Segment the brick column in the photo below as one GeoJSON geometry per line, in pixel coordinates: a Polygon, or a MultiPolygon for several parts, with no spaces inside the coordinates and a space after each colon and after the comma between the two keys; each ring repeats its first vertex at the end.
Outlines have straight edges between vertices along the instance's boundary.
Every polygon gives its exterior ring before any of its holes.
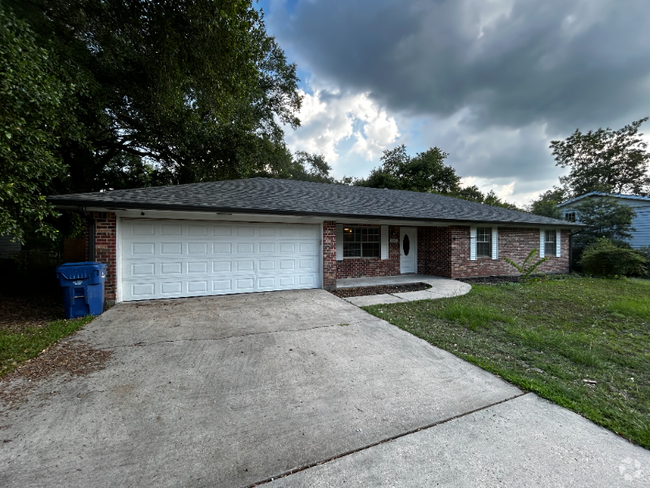
{"type": "Polygon", "coordinates": [[[107,264],[107,274],[105,284],[105,300],[109,305],[115,302],[116,297],[116,216],[113,212],[94,212],[95,238],[95,244],[94,261],[107,264]]]}
{"type": "Polygon", "coordinates": [[[323,224],[323,285],[324,289],[329,290],[336,289],[337,270],[336,251],[336,221],[325,221],[323,224]]]}

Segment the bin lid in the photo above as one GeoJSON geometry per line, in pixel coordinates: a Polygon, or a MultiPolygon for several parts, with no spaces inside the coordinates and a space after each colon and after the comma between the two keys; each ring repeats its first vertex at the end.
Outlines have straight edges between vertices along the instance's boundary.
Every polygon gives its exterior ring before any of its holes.
{"type": "Polygon", "coordinates": [[[75,280],[87,278],[94,272],[106,268],[106,264],[95,262],[80,262],[76,263],[65,263],[56,268],[57,275],[59,275],[68,280],[75,280]]]}

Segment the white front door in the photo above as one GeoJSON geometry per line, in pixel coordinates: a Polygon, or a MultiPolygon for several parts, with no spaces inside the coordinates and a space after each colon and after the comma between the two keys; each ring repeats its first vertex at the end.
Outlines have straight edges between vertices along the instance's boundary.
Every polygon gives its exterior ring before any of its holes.
{"type": "Polygon", "coordinates": [[[275,224],[170,220],[124,219],[122,223],[121,258],[122,268],[122,296],[124,301],[148,299],[201,296],[308,288],[318,288],[320,284],[320,225],[275,224]]]}
{"type": "Polygon", "coordinates": [[[400,232],[400,271],[402,274],[417,273],[417,262],[416,258],[417,254],[417,228],[401,227],[400,232]]]}

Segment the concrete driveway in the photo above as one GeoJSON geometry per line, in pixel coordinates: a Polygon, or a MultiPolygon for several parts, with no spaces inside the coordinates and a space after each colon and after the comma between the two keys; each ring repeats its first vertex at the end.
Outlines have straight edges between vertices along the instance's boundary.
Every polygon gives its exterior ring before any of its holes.
{"type": "Polygon", "coordinates": [[[115,352],[105,369],[82,378],[56,377],[40,384],[18,409],[3,408],[0,420],[0,486],[182,486],[239,487],[266,483],[273,487],[328,486],[647,486],[650,479],[650,452],[634,446],[574,414],[550,404],[448,354],[322,290],[288,292],[121,304],[99,317],[74,338],[115,352]]]}

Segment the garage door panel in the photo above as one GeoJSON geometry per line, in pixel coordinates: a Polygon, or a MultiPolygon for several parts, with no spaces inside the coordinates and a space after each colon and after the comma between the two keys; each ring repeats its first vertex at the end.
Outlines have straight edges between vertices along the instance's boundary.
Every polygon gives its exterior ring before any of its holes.
{"type": "Polygon", "coordinates": [[[237,250],[237,254],[254,254],[254,252],[255,246],[253,242],[246,242],[244,243],[237,243],[236,250],[237,250]]]}
{"type": "Polygon", "coordinates": [[[208,271],[208,262],[206,261],[204,262],[188,262],[187,265],[187,272],[190,273],[197,273],[206,274],[208,271]]]}
{"type": "Polygon", "coordinates": [[[160,225],[160,235],[167,236],[178,236],[182,235],[182,224],[174,224],[164,223],[160,225]]]}
{"type": "Polygon", "coordinates": [[[206,225],[198,225],[194,224],[192,225],[188,225],[188,235],[191,236],[207,236],[208,234],[208,226],[206,225]]]}
{"type": "Polygon", "coordinates": [[[167,296],[179,294],[183,293],[183,287],[182,282],[178,281],[174,282],[160,283],[161,289],[161,293],[167,296]]]}
{"type": "Polygon", "coordinates": [[[232,271],[232,262],[228,261],[213,261],[212,264],[212,272],[216,274],[228,273],[229,275],[232,271]]]}
{"type": "Polygon", "coordinates": [[[164,262],[160,264],[160,271],[161,275],[171,275],[178,274],[182,273],[183,266],[183,262],[164,262]]]}
{"type": "Polygon", "coordinates": [[[160,254],[164,256],[181,256],[183,253],[183,242],[161,242],[160,245],[160,254]]]}
{"type": "Polygon", "coordinates": [[[275,243],[268,242],[258,243],[258,251],[259,253],[270,254],[275,253],[276,249],[275,243]]]}
{"type": "Polygon", "coordinates": [[[232,235],[232,230],[230,226],[214,226],[212,230],[212,236],[215,237],[219,238],[226,237],[231,237],[232,235]]]}
{"type": "Polygon", "coordinates": [[[226,255],[232,254],[232,244],[230,243],[214,243],[213,246],[213,253],[216,254],[228,254],[226,255]]]}
{"type": "Polygon", "coordinates": [[[319,287],[320,283],[320,227],[311,225],[271,224],[244,224],[147,220],[143,221],[125,219],[122,223],[122,285],[122,300],[132,300],[196,296],[319,287]]]}

